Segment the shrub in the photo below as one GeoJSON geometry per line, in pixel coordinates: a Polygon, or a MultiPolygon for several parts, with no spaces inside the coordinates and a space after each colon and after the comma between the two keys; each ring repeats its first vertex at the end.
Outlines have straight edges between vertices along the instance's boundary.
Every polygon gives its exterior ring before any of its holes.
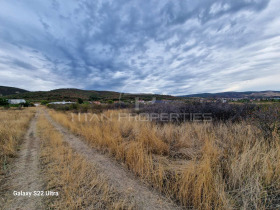
{"type": "Polygon", "coordinates": [[[109,104],[113,104],[115,102],[112,100],[108,100],[107,103],[109,104]]]}
{"type": "Polygon", "coordinates": [[[20,103],[19,106],[24,107],[34,107],[35,105],[29,101],[24,102],[26,103],[20,103]]]}
{"type": "Polygon", "coordinates": [[[5,106],[9,105],[8,100],[3,98],[0,98],[0,106],[5,106]]]}
{"type": "Polygon", "coordinates": [[[77,109],[78,108],[78,104],[75,103],[70,105],[70,109],[77,109]]]}
{"type": "Polygon", "coordinates": [[[178,114],[178,119],[177,117],[176,122],[182,122],[188,120],[188,118],[185,118],[184,114],[190,114],[198,113],[207,114],[211,114],[213,122],[223,121],[224,122],[228,121],[235,122],[239,121],[243,119],[247,119],[255,109],[257,107],[252,104],[243,104],[239,105],[235,104],[215,103],[200,103],[194,102],[192,103],[181,103],[161,104],[157,104],[147,105],[141,108],[139,112],[150,113],[155,113],[159,114],[164,113],[170,114],[175,113],[173,114],[178,114]]]}
{"type": "Polygon", "coordinates": [[[267,140],[272,138],[273,133],[274,133],[278,135],[280,134],[280,106],[275,104],[273,105],[268,105],[260,106],[253,112],[252,121],[263,133],[264,136],[267,140]]]}
{"type": "Polygon", "coordinates": [[[77,99],[79,100],[77,100],[79,104],[83,104],[83,99],[79,98],[77,99]]]}
{"type": "Polygon", "coordinates": [[[49,101],[43,100],[42,102],[41,100],[41,105],[46,105],[50,102],[49,101]]]}

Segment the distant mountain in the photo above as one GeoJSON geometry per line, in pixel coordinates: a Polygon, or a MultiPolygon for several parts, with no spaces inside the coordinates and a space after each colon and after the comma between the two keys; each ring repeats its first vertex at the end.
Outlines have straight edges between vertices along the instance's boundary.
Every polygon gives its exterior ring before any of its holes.
{"type": "Polygon", "coordinates": [[[195,94],[180,96],[181,97],[187,98],[191,97],[210,98],[261,98],[276,97],[280,97],[280,91],[248,91],[244,92],[230,92],[212,93],[207,93],[195,94]]]}
{"type": "Polygon", "coordinates": [[[17,94],[29,92],[26,90],[22,89],[13,87],[1,86],[0,87],[0,96],[4,96],[13,94],[17,94]]]}
{"type": "Polygon", "coordinates": [[[45,100],[52,101],[59,101],[63,100],[68,101],[75,101],[79,98],[80,98],[84,100],[119,100],[120,96],[121,95],[121,100],[132,100],[136,98],[134,97],[138,97],[143,100],[152,100],[154,96],[158,99],[176,99],[176,97],[167,95],[146,94],[120,94],[120,93],[112,91],[104,91],[84,90],[69,88],[65,88],[67,89],[59,89],[48,91],[41,91],[27,92],[18,94],[10,95],[6,95],[5,98],[13,98],[18,99],[20,98],[33,101],[45,100]]]}

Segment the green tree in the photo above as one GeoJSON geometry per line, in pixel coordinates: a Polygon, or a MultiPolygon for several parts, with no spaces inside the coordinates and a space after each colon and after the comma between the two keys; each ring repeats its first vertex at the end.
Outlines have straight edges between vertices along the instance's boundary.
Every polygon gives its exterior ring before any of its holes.
{"type": "Polygon", "coordinates": [[[83,104],[83,99],[79,98],[78,97],[78,102],[79,104],[83,104]]]}
{"type": "Polygon", "coordinates": [[[0,99],[0,106],[7,106],[9,104],[7,99],[1,98],[0,99]]]}

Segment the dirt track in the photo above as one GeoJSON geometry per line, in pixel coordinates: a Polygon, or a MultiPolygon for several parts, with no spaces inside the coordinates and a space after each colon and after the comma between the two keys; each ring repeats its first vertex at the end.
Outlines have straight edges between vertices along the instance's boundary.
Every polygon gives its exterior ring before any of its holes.
{"type": "Polygon", "coordinates": [[[99,173],[107,177],[109,184],[113,186],[117,191],[129,197],[136,205],[138,209],[180,209],[172,201],[167,199],[155,191],[150,189],[142,183],[129,171],[115,161],[105,155],[101,154],[97,151],[87,145],[84,141],[72,134],[66,129],[54,121],[46,111],[42,111],[39,107],[35,116],[31,121],[30,126],[26,134],[18,156],[12,164],[10,172],[5,180],[5,184],[1,186],[1,192],[5,191],[5,195],[0,200],[0,209],[45,209],[42,202],[42,197],[38,196],[14,196],[12,192],[16,191],[18,192],[22,191],[26,192],[43,191],[43,183],[40,177],[41,176],[39,156],[40,152],[40,140],[36,134],[37,119],[40,114],[44,114],[51,124],[63,135],[64,139],[77,153],[81,155],[90,163],[92,163],[99,173]]]}
{"type": "Polygon", "coordinates": [[[128,194],[134,199],[136,204],[139,209],[180,209],[178,207],[169,200],[168,200],[155,191],[151,190],[142,183],[138,181],[133,174],[128,171],[123,167],[115,161],[106,156],[101,154],[94,149],[85,144],[81,139],[72,134],[66,129],[57,123],[49,116],[47,112],[44,112],[47,118],[50,122],[59,132],[63,134],[64,140],[78,153],[85,157],[87,161],[95,165],[100,172],[105,175],[111,184],[120,192],[124,194],[130,193],[128,194]]]}
{"type": "Polygon", "coordinates": [[[40,142],[36,135],[36,126],[37,120],[39,113],[37,112],[33,120],[31,121],[30,126],[25,136],[24,141],[20,149],[19,155],[12,165],[11,172],[6,181],[5,188],[8,189],[5,200],[4,206],[0,208],[7,209],[44,209],[41,201],[41,197],[31,196],[14,196],[13,193],[15,191],[19,192],[21,191],[28,192],[39,191],[43,190],[42,182],[40,178],[40,164],[39,160],[40,142]]]}

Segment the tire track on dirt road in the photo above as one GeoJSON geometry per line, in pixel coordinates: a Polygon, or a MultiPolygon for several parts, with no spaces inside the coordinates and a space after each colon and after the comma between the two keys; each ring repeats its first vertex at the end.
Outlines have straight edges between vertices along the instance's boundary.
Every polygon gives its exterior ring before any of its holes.
{"type": "Polygon", "coordinates": [[[76,136],[72,134],[65,128],[53,120],[49,114],[44,110],[46,117],[53,126],[62,134],[64,139],[77,153],[81,155],[90,163],[94,164],[99,172],[107,177],[110,184],[116,188],[119,192],[130,196],[134,201],[139,209],[181,209],[170,200],[161,195],[157,192],[150,189],[138,180],[132,173],[127,170],[122,166],[115,161],[106,156],[101,154],[96,150],[90,147],[82,140],[76,136]]]}
{"type": "Polygon", "coordinates": [[[3,209],[35,209],[44,209],[42,202],[42,197],[32,196],[14,196],[13,193],[14,191],[18,192],[22,191],[25,192],[29,192],[38,191],[42,190],[43,184],[40,178],[40,160],[39,162],[40,141],[36,134],[36,127],[39,111],[37,110],[35,117],[31,121],[29,128],[24,138],[23,144],[21,145],[19,154],[12,165],[10,174],[8,176],[4,188],[7,189],[6,196],[4,203],[3,209]]]}

